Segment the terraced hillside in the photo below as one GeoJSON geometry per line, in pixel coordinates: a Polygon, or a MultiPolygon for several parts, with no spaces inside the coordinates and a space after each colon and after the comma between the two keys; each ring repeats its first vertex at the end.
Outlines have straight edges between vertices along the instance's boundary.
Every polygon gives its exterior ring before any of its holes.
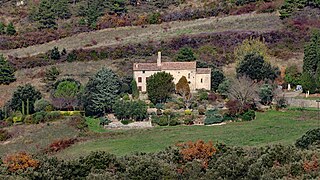
{"type": "Polygon", "coordinates": [[[281,21],[276,13],[271,14],[267,13],[261,14],[248,14],[224,17],[220,18],[216,17],[189,21],[180,21],[165,23],[158,25],[150,25],[146,27],[136,26],[117,28],[104,29],[102,30],[80,34],[44,44],[32,46],[24,48],[9,50],[2,50],[0,52],[8,56],[23,57],[32,56],[49,51],[55,46],[68,50],[79,49],[87,49],[105,46],[111,46],[128,44],[133,43],[141,43],[151,41],[157,41],[164,40],[179,36],[185,35],[217,32],[232,31],[254,31],[263,32],[275,30],[279,30],[283,28],[281,21]]]}

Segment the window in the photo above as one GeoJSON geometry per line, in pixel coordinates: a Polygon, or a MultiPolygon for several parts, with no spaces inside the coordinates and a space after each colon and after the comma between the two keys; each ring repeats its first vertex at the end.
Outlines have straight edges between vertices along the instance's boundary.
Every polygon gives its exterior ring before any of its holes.
{"type": "Polygon", "coordinates": [[[201,83],[203,83],[203,79],[201,77],[201,83]]]}
{"type": "Polygon", "coordinates": [[[138,90],[141,91],[142,91],[142,87],[140,86],[138,86],[138,90]]]}
{"type": "Polygon", "coordinates": [[[146,77],[146,83],[148,81],[149,77],[146,77]]]}
{"type": "Polygon", "coordinates": [[[142,71],[143,75],[145,72],[146,71],[142,71]]]}
{"type": "Polygon", "coordinates": [[[141,83],[142,81],[142,77],[138,77],[138,82],[141,83]]]}
{"type": "Polygon", "coordinates": [[[188,73],[188,79],[190,79],[190,73],[188,73]]]}

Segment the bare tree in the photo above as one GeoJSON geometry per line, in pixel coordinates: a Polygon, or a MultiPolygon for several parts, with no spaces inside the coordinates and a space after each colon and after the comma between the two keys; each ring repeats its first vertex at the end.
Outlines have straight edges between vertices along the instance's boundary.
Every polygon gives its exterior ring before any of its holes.
{"type": "Polygon", "coordinates": [[[232,100],[237,100],[239,103],[240,107],[239,108],[241,113],[243,111],[245,106],[254,102],[259,98],[258,93],[258,84],[254,81],[247,77],[243,76],[244,77],[240,77],[231,81],[231,84],[228,93],[228,97],[232,100]]]}

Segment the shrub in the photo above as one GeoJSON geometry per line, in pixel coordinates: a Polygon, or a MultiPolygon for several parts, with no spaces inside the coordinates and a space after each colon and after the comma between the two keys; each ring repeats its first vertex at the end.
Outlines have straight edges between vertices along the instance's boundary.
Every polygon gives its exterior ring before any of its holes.
{"type": "Polygon", "coordinates": [[[208,93],[206,92],[199,92],[199,100],[202,100],[200,101],[204,100],[208,100],[208,93]]]}
{"type": "Polygon", "coordinates": [[[198,111],[199,115],[205,115],[206,109],[203,105],[201,105],[198,107],[198,111]]]}
{"type": "Polygon", "coordinates": [[[37,168],[39,165],[39,161],[36,160],[32,158],[32,156],[24,152],[21,152],[19,153],[7,156],[3,161],[3,165],[8,168],[9,171],[11,172],[15,172],[19,170],[25,170],[29,168],[37,168]]]}
{"type": "Polygon", "coordinates": [[[111,122],[108,118],[104,117],[100,117],[99,120],[99,125],[103,125],[101,126],[107,125],[111,122]]]}
{"type": "Polygon", "coordinates": [[[6,129],[0,129],[0,141],[5,141],[11,137],[9,133],[6,129]]]}
{"type": "Polygon", "coordinates": [[[54,60],[59,60],[61,56],[61,55],[59,51],[58,47],[54,47],[50,52],[50,58],[54,60]]]}
{"type": "Polygon", "coordinates": [[[61,114],[60,113],[56,111],[51,111],[53,112],[49,112],[45,114],[45,117],[46,121],[50,121],[59,119],[61,116],[61,114]]]}
{"type": "Polygon", "coordinates": [[[66,149],[68,147],[69,147],[78,141],[76,138],[72,138],[68,139],[56,140],[49,145],[45,150],[46,153],[53,153],[66,149]]]}
{"type": "Polygon", "coordinates": [[[216,148],[214,147],[212,142],[210,141],[207,143],[201,140],[199,140],[194,143],[190,141],[185,143],[182,143],[177,145],[180,149],[180,153],[185,161],[189,161],[198,160],[202,162],[203,167],[207,168],[208,167],[208,163],[211,158],[216,152],[216,148]]]}
{"type": "Polygon", "coordinates": [[[123,125],[127,125],[133,122],[134,121],[130,120],[124,119],[126,120],[121,120],[121,122],[123,125]]]}
{"type": "Polygon", "coordinates": [[[56,81],[60,73],[60,70],[55,66],[50,67],[52,68],[46,69],[44,79],[45,82],[52,82],[56,81]]]}
{"type": "Polygon", "coordinates": [[[315,128],[317,129],[313,129],[306,132],[301,138],[297,139],[296,143],[295,144],[296,147],[304,149],[308,148],[308,147],[314,143],[318,143],[319,145],[320,141],[320,128],[315,128]]]}
{"type": "Polygon", "coordinates": [[[181,124],[174,118],[169,121],[169,126],[175,126],[181,124]]]}
{"type": "Polygon", "coordinates": [[[19,111],[16,111],[13,115],[13,123],[18,123],[23,122],[23,118],[24,118],[23,114],[19,111]]]}
{"type": "Polygon", "coordinates": [[[214,93],[209,93],[208,98],[209,101],[214,102],[218,99],[218,96],[214,93]]]}
{"type": "Polygon", "coordinates": [[[186,117],[184,120],[184,124],[187,125],[193,125],[194,123],[192,118],[190,117],[186,117]]]}
{"type": "Polygon", "coordinates": [[[264,84],[260,89],[259,93],[260,101],[263,105],[270,105],[273,99],[273,90],[272,86],[268,84],[264,84]]]}
{"type": "Polygon", "coordinates": [[[189,109],[188,109],[184,111],[184,114],[187,115],[191,115],[192,113],[193,112],[189,109]]]}
{"type": "Polygon", "coordinates": [[[213,110],[208,110],[206,113],[206,117],[204,123],[204,125],[209,125],[217,123],[219,123],[223,122],[223,116],[217,112],[219,111],[215,109],[211,109],[213,110]]]}
{"type": "Polygon", "coordinates": [[[24,119],[24,123],[27,124],[35,124],[35,123],[34,119],[32,115],[26,115],[24,119]]]}
{"type": "Polygon", "coordinates": [[[40,112],[36,112],[38,113],[33,114],[33,117],[34,121],[32,122],[36,123],[45,122],[46,118],[45,120],[45,116],[48,114],[46,112],[42,111],[40,112]]]}
{"type": "Polygon", "coordinates": [[[74,50],[72,51],[69,53],[68,52],[67,59],[66,57],[67,62],[73,62],[77,60],[77,55],[75,51],[74,50]]]}
{"type": "Polygon", "coordinates": [[[86,132],[88,129],[88,124],[86,122],[85,118],[81,116],[80,116],[76,115],[78,116],[73,116],[69,117],[69,125],[76,128],[77,129],[82,132],[86,132]]]}
{"type": "Polygon", "coordinates": [[[168,123],[168,118],[165,116],[152,116],[152,123],[154,123],[160,126],[167,126],[169,122],[168,123]]]}
{"type": "Polygon", "coordinates": [[[148,14],[147,20],[149,24],[157,24],[161,22],[161,14],[158,12],[154,13],[153,13],[149,15],[148,14]]]}
{"type": "Polygon", "coordinates": [[[276,103],[276,108],[279,109],[286,108],[287,106],[287,102],[285,98],[286,97],[282,97],[278,98],[276,102],[277,104],[276,103]]]}
{"type": "MultiPolygon", "coordinates": [[[[59,113],[63,116],[81,116],[81,111],[59,111],[59,113]]],[[[58,112],[57,110],[56,112],[58,112]]]]}
{"type": "Polygon", "coordinates": [[[137,100],[139,101],[131,101],[121,100],[117,100],[113,106],[113,108],[115,115],[119,120],[128,119],[139,120],[143,120],[147,118],[147,104],[143,101],[137,100]]]}
{"type": "Polygon", "coordinates": [[[49,105],[50,106],[51,106],[50,102],[42,98],[43,99],[36,100],[34,105],[34,109],[36,112],[45,111],[48,109],[50,109],[49,105]]]}
{"type": "Polygon", "coordinates": [[[250,110],[246,112],[241,115],[241,119],[244,121],[250,121],[254,119],[255,119],[255,111],[251,110],[250,110]]]}

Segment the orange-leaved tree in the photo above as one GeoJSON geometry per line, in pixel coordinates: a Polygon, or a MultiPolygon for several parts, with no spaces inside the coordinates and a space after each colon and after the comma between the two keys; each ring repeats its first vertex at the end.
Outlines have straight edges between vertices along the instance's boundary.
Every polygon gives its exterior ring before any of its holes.
{"type": "Polygon", "coordinates": [[[187,161],[200,160],[202,163],[204,168],[206,168],[208,167],[208,163],[211,158],[216,152],[217,151],[212,142],[210,141],[207,143],[206,144],[203,140],[199,140],[195,142],[195,143],[191,141],[183,143],[181,143],[177,145],[180,149],[180,153],[185,161],[187,161]]]}
{"type": "Polygon", "coordinates": [[[7,167],[9,171],[14,172],[18,171],[19,170],[25,170],[28,168],[35,168],[39,166],[39,161],[36,160],[32,158],[33,157],[25,152],[20,152],[15,154],[9,155],[4,159],[3,164],[7,167]]]}
{"type": "Polygon", "coordinates": [[[191,97],[190,89],[189,84],[186,77],[184,76],[182,76],[179,80],[177,84],[176,85],[176,92],[182,96],[185,101],[188,101],[191,97]]]}

